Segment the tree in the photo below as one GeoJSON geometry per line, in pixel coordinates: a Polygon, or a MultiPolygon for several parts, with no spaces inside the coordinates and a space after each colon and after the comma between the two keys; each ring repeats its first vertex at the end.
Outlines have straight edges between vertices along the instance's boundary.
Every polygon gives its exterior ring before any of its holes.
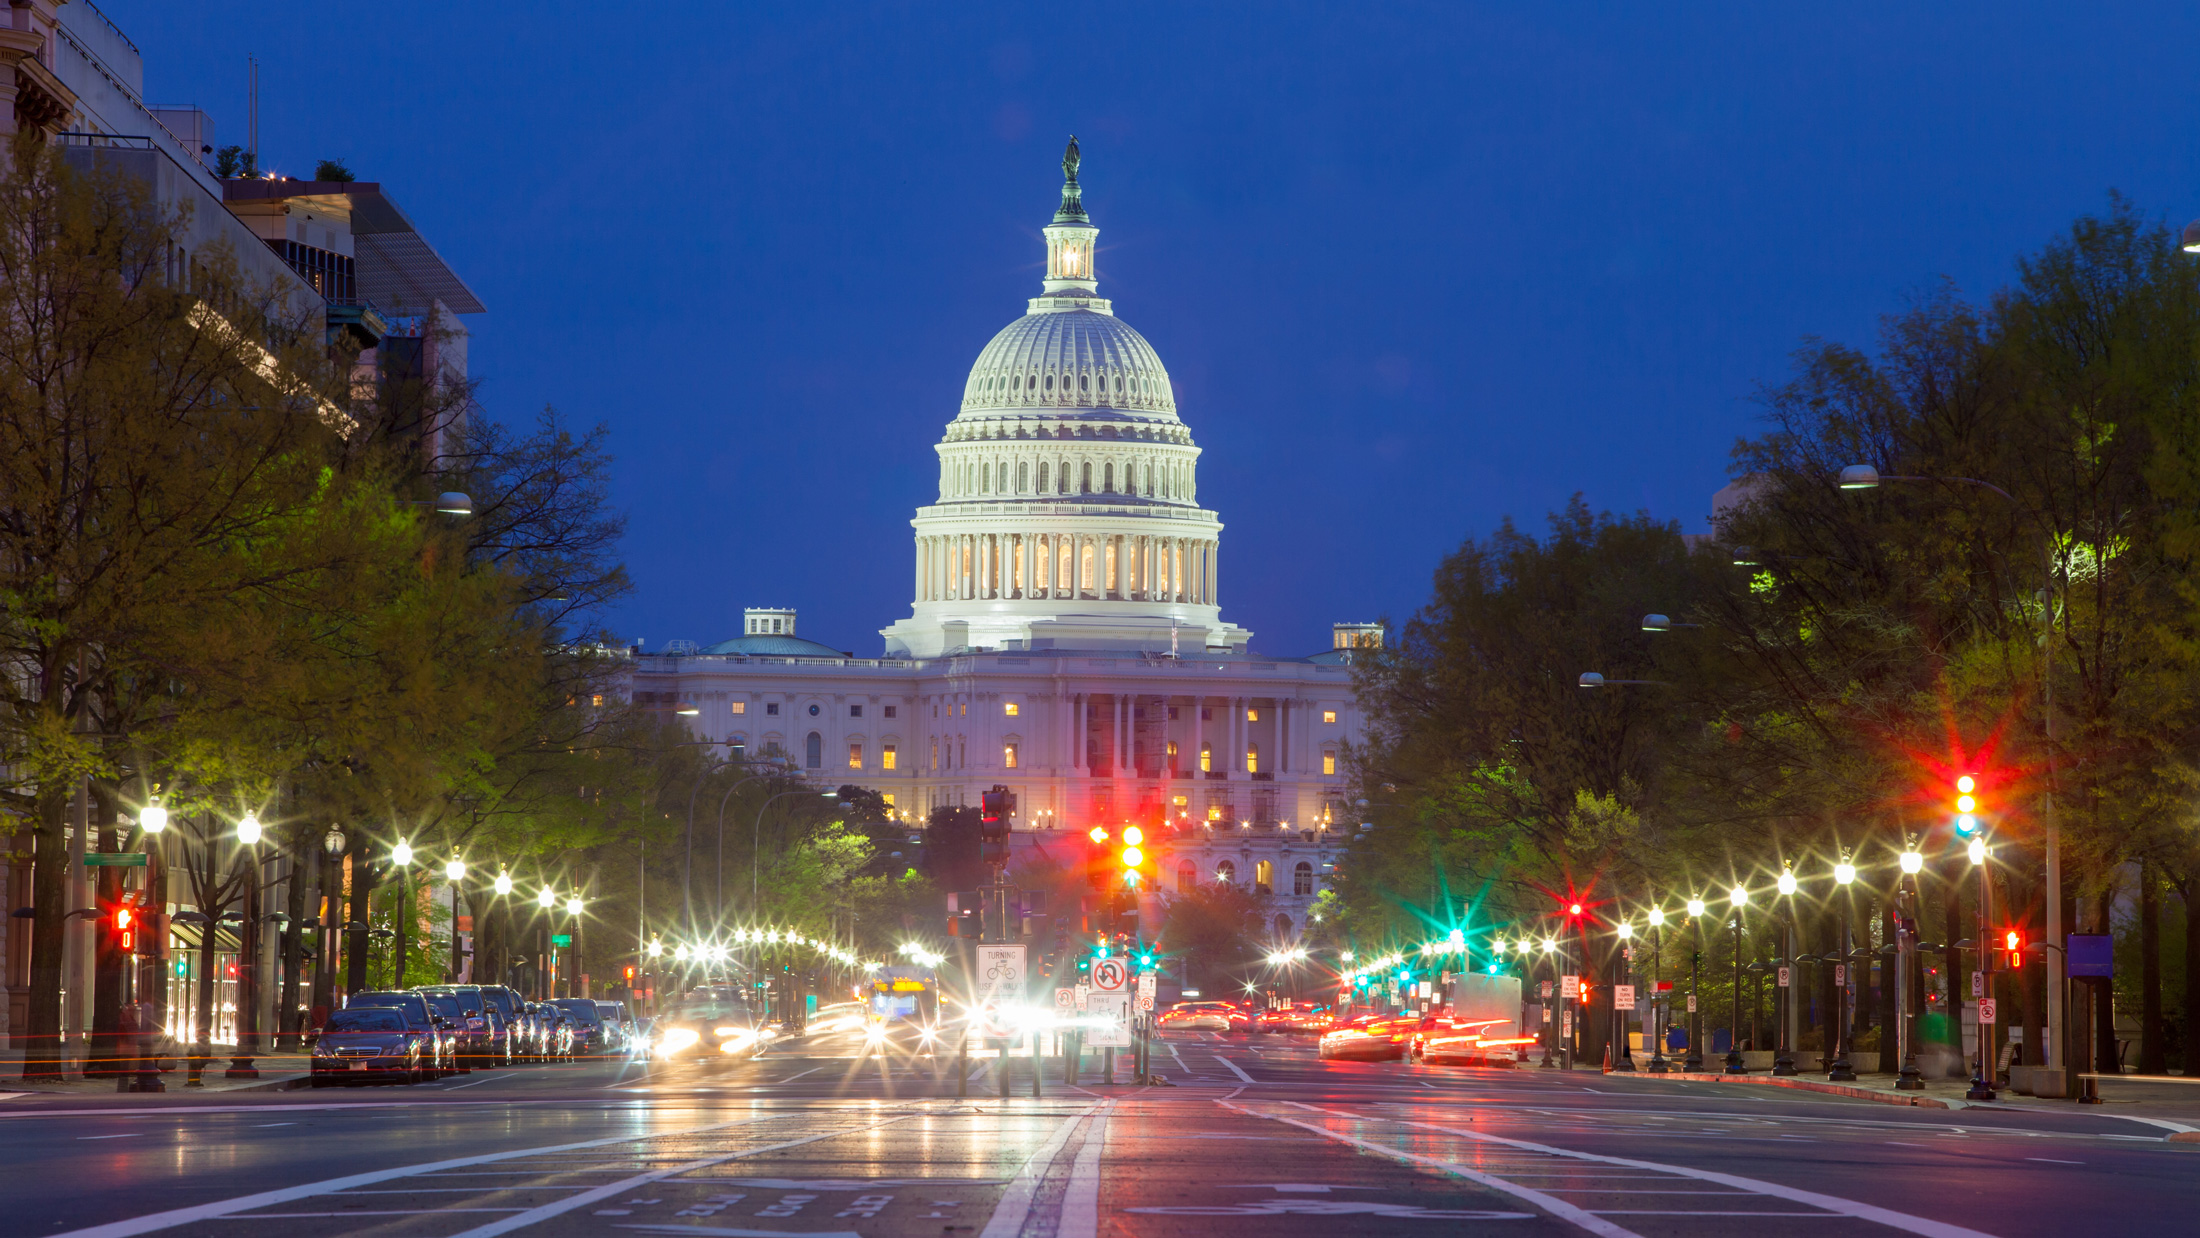
{"type": "Polygon", "coordinates": [[[1164,914],[1161,937],[1167,956],[1185,986],[1217,991],[1234,991],[1249,980],[1259,957],[1257,943],[1265,937],[1265,914],[1270,901],[1237,882],[1217,881],[1163,896],[1164,914]]]}

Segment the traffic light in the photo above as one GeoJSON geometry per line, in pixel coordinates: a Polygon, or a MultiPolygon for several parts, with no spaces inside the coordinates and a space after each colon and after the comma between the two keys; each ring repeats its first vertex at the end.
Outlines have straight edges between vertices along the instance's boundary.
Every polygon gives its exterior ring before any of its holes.
{"type": "Polygon", "coordinates": [[[1953,802],[1955,815],[1953,820],[1954,828],[1958,836],[1969,839],[1980,831],[1978,812],[1980,807],[1977,795],[1978,783],[1975,775],[1965,774],[1958,777],[1955,782],[1956,795],[1953,802]]]}
{"type": "Polygon", "coordinates": [[[115,947],[118,951],[126,954],[135,952],[136,932],[133,909],[128,906],[117,906],[110,916],[115,947]]]}
{"type": "Polygon", "coordinates": [[[987,864],[1002,865],[1008,862],[1010,822],[1016,807],[1014,794],[1005,786],[997,784],[988,791],[981,792],[981,842],[982,858],[987,864]]]}
{"type": "Polygon", "coordinates": [[[1125,827],[1122,836],[1124,845],[1119,853],[1119,860],[1122,870],[1122,881],[1129,886],[1135,886],[1138,882],[1145,855],[1140,845],[1143,841],[1143,832],[1136,825],[1125,827]]]}
{"type": "Polygon", "coordinates": [[[2012,928],[2006,931],[2003,936],[2003,944],[2006,954],[2003,965],[2004,970],[2021,971],[2024,966],[2024,935],[2021,930],[2012,928]]]}

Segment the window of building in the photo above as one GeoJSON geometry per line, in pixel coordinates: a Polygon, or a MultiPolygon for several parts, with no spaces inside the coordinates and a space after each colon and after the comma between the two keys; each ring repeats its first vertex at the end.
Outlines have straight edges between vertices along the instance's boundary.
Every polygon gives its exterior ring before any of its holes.
{"type": "Polygon", "coordinates": [[[1314,873],[1310,862],[1301,861],[1295,866],[1293,884],[1293,894],[1297,896],[1308,896],[1314,892],[1314,873]]]}
{"type": "Polygon", "coordinates": [[[1169,706],[1167,712],[1167,718],[1172,721],[1178,720],[1179,716],[1179,709],[1175,706],[1169,706]]]}
{"type": "Polygon", "coordinates": [[[1050,373],[1044,377],[1044,390],[1051,391],[1054,385],[1054,376],[1050,373]]]}
{"type": "Polygon", "coordinates": [[[1018,769],[1018,745],[1014,743],[1005,743],[1003,750],[1004,769],[1018,769]]]}
{"type": "Polygon", "coordinates": [[[1200,710],[1200,716],[1202,721],[1212,721],[1212,708],[1203,706],[1200,710]]]}
{"type": "Polygon", "coordinates": [[[767,716],[778,716],[780,713],[780,704],[777,702],[767,702],[766,709],[767,716]]]}
{"type": "Polygon", "coordinates": [[[1179,754],[1178,742],[1173,739],[1169,739],[1166,745],[1166,754],[1172,764],[1179,754]]]}
{"type": "Polygon", "coordinates": [[[1259,768],[1259,754],[1257,745],[1249,745],[1246,754],[1246,772],[1251,773],[1257,773],[1259,768]]]}
{"type": "Polygon", "coordinates": [[[1259,719],[1259,712],[1257,708],[1248,708],[1246,712],[1246,720],[1249,722],[1257,722],[1259,719]]]}
{"type": "Polygon", "coordinates": [[[603,698],[599,693],[592,696],[592,707],[601,708],[603,703],[603,698]]]}
{"type": "Polygon", "coordinates": [[[807,768],[816,769],[822,768],[822,736],[816,732],[812,732],[807,735],[805,754],[807,768]]]}
{"type": "MultiPolygon", "coordinates": [[[[881,798],[885,806],[890,809],[894,808],[896,804],[896,797],[894,792],[882,792],[881,798]]],[[[888,768],[891,768],[890,763],[888,768]]]]}
{"type": "Polygon", "coordinates": [[[1115,493],[1115,471],[1113,462],[1106,462],[1103,467],[1103,490],[1107,493],[1115,493]]]}
{"type": "Polygon", "coordinates": [[[1091,465],[1088,460],[1082,464],[1080,486],[1080,493],[1092,493],[1092,472],[1091,465]]]}
{"type": "Polygon", "coordinates": [[[730,703],[729,708],[731,714],[736,716],[745,715],[746,709],[746,701],[735,701],[730,703]]]}
{"type": "Polygon", "coordinates": [[[1217,881],[1226,883],[1234,880],[1236,876],[1236,868],[1233,861],[1225,859],[1217,863],[1216,876],[1217,881]]]}
{"type": "Polygon", "coordinates": [[[1322,713],[1322,721],[1326,724],[1334,724],[1337,720],[1337,712],[1334,710],[1324,710],[1322,713]]]}
{"type": "Polygon", "coordinates": [[[1177,866],[1177,891],[1182,892],[1190,892],[1196,889],[1198,882],[1198,869],[1192,861],[1184,860],[1177,866]]]}
{"type": "Polygon", "coordinates": [[[1322,774],[1334,777],[1337,771],[1336,764],[1336,755],[1334,751],[1325,751],[1322,755],[1322,774]]]}
{"type": "Polygon", "coordinates": [[[1209,804],[1207,819],[1211,822],[1220,820],[1222,816],[1222,810],[1220,804],[1209,804]]]}
{"type": "Polygon", "coordinates": [[[1273,865],[1271,861],[1263,859],[1255,862],[1254,869],[1254,883],[1256,891],[1263,894],[1272,893],[1273,885],[1273,865]]]}
{"type": "Polygon", "coordinates": [[[854,704],[850,706],[850,718],[861,718],[863,715],[863,706],[860,704],[854,704]]]}
{"type": "Polygon", "coordinates": [[[1080,390],[1090,390],[1090,377],[1081,375],[1079,379],[1079,386],[1080,390]]]}
{"type": "Polygon", "coordinates": [[[940,767],[939,743],[937,739],[933,739],[930,745],[930,769],[936,773],[940,767]]]}
{"type": "Polygon", "coordinates": [[[897,757],[896,744],[883,744],[881,752],[881,769],[887,771],[897,770],[897,757]]]}
{"type": "Polygon", "coordinates": [[[1043,494],[1048,488],[1049,480],[1049,467],[1047,462],[1042,461],[1038,466],[1037,479],[1037,490],[1043,494]]]}
{"type": "Polygon", "coordinates": [[[1199,767],[1202,772],[1212,772],[1212,744],[1208,742],[1202,742],[1199,757],[1199,767]]]}
{"type": "Polygon", "coordinates": [[[897,706],[889,704],[883,707],[883,717],[890,720],[897,718],[897,706]]]}
{"type": "Polygon", "coordinates": [[[863,747],[861,743],[850,743],[848,751],[848,768],[860,771],[863,767],[863,747]]]}
{"type": "Polygon", "coordinates": [[[1006,702],[1004,705],[1004,716],[1013,717],[1019,716],[1019,705],[1015,702],[1006,702]]]}

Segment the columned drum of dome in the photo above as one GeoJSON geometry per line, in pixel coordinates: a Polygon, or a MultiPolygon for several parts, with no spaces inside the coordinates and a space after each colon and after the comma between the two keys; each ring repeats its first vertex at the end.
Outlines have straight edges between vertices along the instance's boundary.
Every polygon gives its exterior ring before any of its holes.
{"type": "Polygon", "coordinates": [[[1045,231],[1048,261],[1041,294],[985,347],[970,373],[957,414],[938,445],[939,501],[916,511],[913,616],[882,630],[889,655],[930,657],[958,649],[1242,650],[1251,633],[1221,619],[1217,596],[1220,520],[1197,503],[1198,448],[1179,416],[1167,373],[1153,347],[1097,294],[1096,229],[1082,207],[1075,139],[1066,158],[1062,205],[1045,231]]]}

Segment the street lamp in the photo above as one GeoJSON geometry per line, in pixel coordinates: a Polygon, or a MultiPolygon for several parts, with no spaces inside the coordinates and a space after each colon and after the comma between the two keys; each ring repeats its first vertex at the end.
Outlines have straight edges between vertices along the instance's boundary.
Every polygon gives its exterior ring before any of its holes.
{"type": "Polygon", "coordinates": [[[1666,915],[1661,906],[1653,905],[1645,913],[1646,921],[1652,931],[1651,937],[1653,954],[1649,988],[1649,1006],[1650,1016],[1645,1035],[1651,1039],[1653,1054],[1647,1069],[1649,1073],[1670,1073],[1671,1063],[1663,1056],[1662,1049],[1665,1037],[1665,1023],[1669,1020],[1670,1011],[1662,1007],[1658,998],[1658,986],[1662,981],[1662,938],[1666,915]]]}
{"type": "Polygon", "coordinates": [[[1732,962],[1734,970],[1730,1035],[1730,1047],[1725,1064],[1725,1074],[1746,1074],[1746,1067],[1739,1048],[1740,1004],[1742,981],[1742,945],[1743,911],[1749,900],[1748,890],[1737,883],[1730,892],[1729,899],[1732,914],[1733,940],[1732,962]]]}
{"type": "Polygon", "coordinates": [[[462,859],[453,856],[444,867],[445,875],[450,884],[452,913],[451,924],[451,983],[460,983],[463,972],[463,953],[459,931],[459,913],[460,885],[468,869],[462,859]]]}
{"type": "MultiPolygon", "coordinates": [[[[236,838],[246,851],[243,923],[240,929],[237,998],[238,1045],[230,1067],[224,1072],[226,1078],[255,1079],[260,1075],[253,1062],[259,1051],[260,941],[261,896],[258,845],[265,834],[257,816],[249,812],[236,824],[236,838]]],[[[205,931],[212,932],[215,926],[209,925],[205,931]]]]}
{"type": "Polygon", "coordinates": [[[1674,621],[1664,614],[1652,613],[1644,616],[1641,622],[1641,630],[1649,632],[1661,632],[1679,629],[1701,629],[1704,625],[1674,621]]]}
{"type": "Polygon", "coordinates": [[[1616,925],[1615,932],[1621,945],[1612,963],[1611,1000],[1608,1017],[1608,1026],[1616,1030],[1617,1052],[1611,1055],[1612,1070],[1617,1073],[1634,1071],[1627,1029],[1628,1017],[1617,1005],[1618,978],[1630,975],[1629,950],[1634,931],[1631,922],[1623,920],[1616,925]]]}
{"type": "Polygon", "coordinates": [[[406,957],[406,926],[408,906],[407,882],[410,866],[414,858],[414,850],[407,841],[400,839],[391,850],[391,861],[397,872],[399,889],[398,904],[394,918],[395,961],[393,967],[393,988],[400,990],[404,988],[406,957]]]}
{"type": "Polygon", "coordinates": [[[499,896],[508,896],[514,890],[514,883],[508,872],[500,870],[499,874],[495,880],[493,888],[499,896]]]}
{"type": "Polygon", "coordinates": [[[1841,897],[1840,918],[1840,949],[1835,978],[1838,992],[1835,1016],[1833,1058],[1828,1064],[1828,1080],[1834,1082],[1852,1082],[1857,1078],[1848,1057],[1854,1019],[1853,1002],[1854,989],[1850,969],[1853,965],[1852,911],[1853,903],[1850,888],[1856,877],[1856,867],[1847,855],[1834,865],[1834,878],[1841,897]]]}
{"type": "Polygon", "coordinates": [[[1775,1076],[1789,1077],[1798,1073],[1794,1064],[1794,1025],[1799,1011],[1796,992],[1798,976],[1796,964],[1795,917],[1792,899],[1798,888],[1798,883],[1791,870],[1783,869],[1776,884],[1780,899],[1781,959],[1776,977],[1775,996],[1778,1009],[1777,1053],[1773,1071],[1775,1076]]]}
{"type": "Polygon", "coordinates": [[[1692,897],[1686,901],[1686,913],[1690,921],[1692,934],[1691,983],[1689,999],[1689,1043],[1683,1065],[1685,1071],[1692,1073],[1701,1070],[1703,1063],[1701,1040],[1701,1012],[1699,1008],[1700,975],[1703,953],[1702,920],[1707,912],[1707,905],[1701,897],[1692,897]]]}
{"type": "Polygon", "coordinates": [[[1997,1073],[1993,1025],[1986,1017],[1986,1004],[1993,999],[1994,989],[1992,960],[1993,954],[1989,941],[1991,887],[1987,848],[1983,832],[1968,844],[1968,858],[1979,874],[1977,947],[1976,951],[1981,988],[1975,1005],[1978,1016],[1975,1021],[1973,1075],[1966,1093],[1966,1100],[1994,1101],[1997,1097],[1994,1082],[1997,1073]]]}

